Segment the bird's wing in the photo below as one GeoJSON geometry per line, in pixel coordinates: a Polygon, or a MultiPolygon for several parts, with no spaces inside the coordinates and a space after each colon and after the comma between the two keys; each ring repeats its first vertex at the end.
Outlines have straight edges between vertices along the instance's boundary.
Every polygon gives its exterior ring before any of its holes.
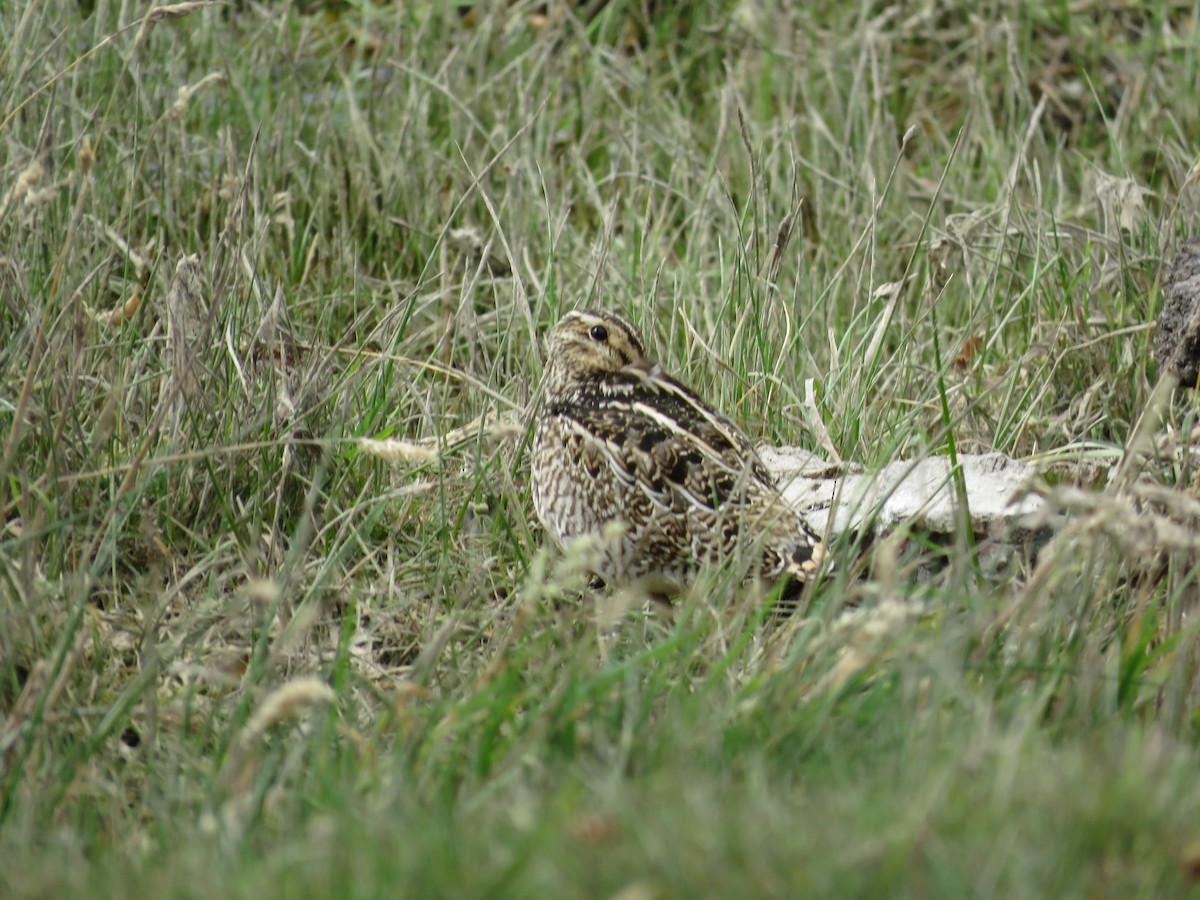
{"type": "Polygon", "coordinates": [[[716,510],[733,498],[743,500],[750,495],[776,491],[769,474],[747,439],[733,422],[710,409],[690,390],[664,374],[648,379],[640,373],[624,374],[576,397],[570,402],[557,403],[550,412],[570,419],[574,431],[594,443],[590,456],[604,458],[624,483],[638,486],[655,501],[668,504],[673,493],[696,508],[716,510]]]}
{"type": "Polygon", "coordinates": [[[655,364],[647,370],[627,369],[619,374],[631,385],[630,400],[648,415],[659,419],[667,427],[686,436],[705,456],[739,474],[748,473],[755,480],[771,488],[776,487],[773,480],[748,438],[735,422],[714,410],[689,388],[663,371],[655,364]]]}

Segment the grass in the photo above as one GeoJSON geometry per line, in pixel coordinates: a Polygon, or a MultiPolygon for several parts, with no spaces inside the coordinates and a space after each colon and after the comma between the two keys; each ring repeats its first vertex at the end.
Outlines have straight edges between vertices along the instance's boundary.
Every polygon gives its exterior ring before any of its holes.
{"type": "MultiPolygon", "coordinates": [[[[932,451],[1057,454],[1056,483],[1104,484],[1087,467],[1117,457],[1151,396],[1158,268],[1196,217],[1196,8],[1186,3],[961,4],[585,3],[578,10],[480,3],[469,16],[437,4],[181,4],[170,17],[140,4],[35,2],[0,8],[0,683],[0,858],[0,894],[154,895],[949,896],[1170,896],[1194,892],[1200,866],[1194,517],[1187,453],[1144,459],[1135,504],[1109,487],[1048,496],[1069,514],[1037,565],[981,581],[968,541],[883,541],[859,564],[849,539],[834,547],[844,564],[790,621],[777,622],[725,573],[706,574],[669,622],[586,591],[576,565],[545,545],[529,502],[527,409],[536,401],[543,330],[575,304],[612,306],[644,326],[660,358],[764,441],[822,449],[806,393],[839,455],[871,467],[932,451]],[[361,436],[428,442],[389,462],[359,451],[361,436]],[[517,429],[471,427],[501,415],[517,429]]],[[[1169,411],[1174,436],[1189,439],[1193,404],[1181,397],[1169,411]]]]}

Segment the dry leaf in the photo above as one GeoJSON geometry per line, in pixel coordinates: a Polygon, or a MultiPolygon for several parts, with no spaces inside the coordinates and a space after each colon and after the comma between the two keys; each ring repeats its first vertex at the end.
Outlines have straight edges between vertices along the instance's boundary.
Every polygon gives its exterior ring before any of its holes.
{"type": "Polygon", "coordinates": [[[980,335],[976,334],[968,338],[964,343],[958,354],[955,358],[953,364],[957,369],[966,369],[970,364],[973,359],[982,349],[984,345],[983,339],[980,335]]]}

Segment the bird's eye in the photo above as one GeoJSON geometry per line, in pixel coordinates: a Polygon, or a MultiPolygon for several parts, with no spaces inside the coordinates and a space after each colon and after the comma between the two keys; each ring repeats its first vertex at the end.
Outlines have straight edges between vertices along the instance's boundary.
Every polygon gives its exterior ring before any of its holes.
{"type": "Polygon", "coordinates": [[[608,331],[603,325],[595,325],[590,330],[590,335],[592,339],[598,342],[605,342],[608,338],[608,331]]]}

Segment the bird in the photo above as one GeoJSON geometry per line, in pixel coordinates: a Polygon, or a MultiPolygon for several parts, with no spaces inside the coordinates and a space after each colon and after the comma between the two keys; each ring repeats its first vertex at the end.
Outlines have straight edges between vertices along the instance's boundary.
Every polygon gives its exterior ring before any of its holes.
{"type": "Polygon", "coordinates": [[[767,582],[787,581],[783,596],[790,599],[823,568],[827,549],[800,513],[787,503],[745,433],[647,354],[642,336],[628,320],[610,311],[581,309],[567,312],[548,333],[541,410],[536,423],[531,466],[532,493],[536,514],[551,537],[562,548],[580,547],[591,573],[606,584],[641,584],[656,598],[676,596],[693,582],[697,571],[742,551],[749,552],[751,574],[767,582]]]}

